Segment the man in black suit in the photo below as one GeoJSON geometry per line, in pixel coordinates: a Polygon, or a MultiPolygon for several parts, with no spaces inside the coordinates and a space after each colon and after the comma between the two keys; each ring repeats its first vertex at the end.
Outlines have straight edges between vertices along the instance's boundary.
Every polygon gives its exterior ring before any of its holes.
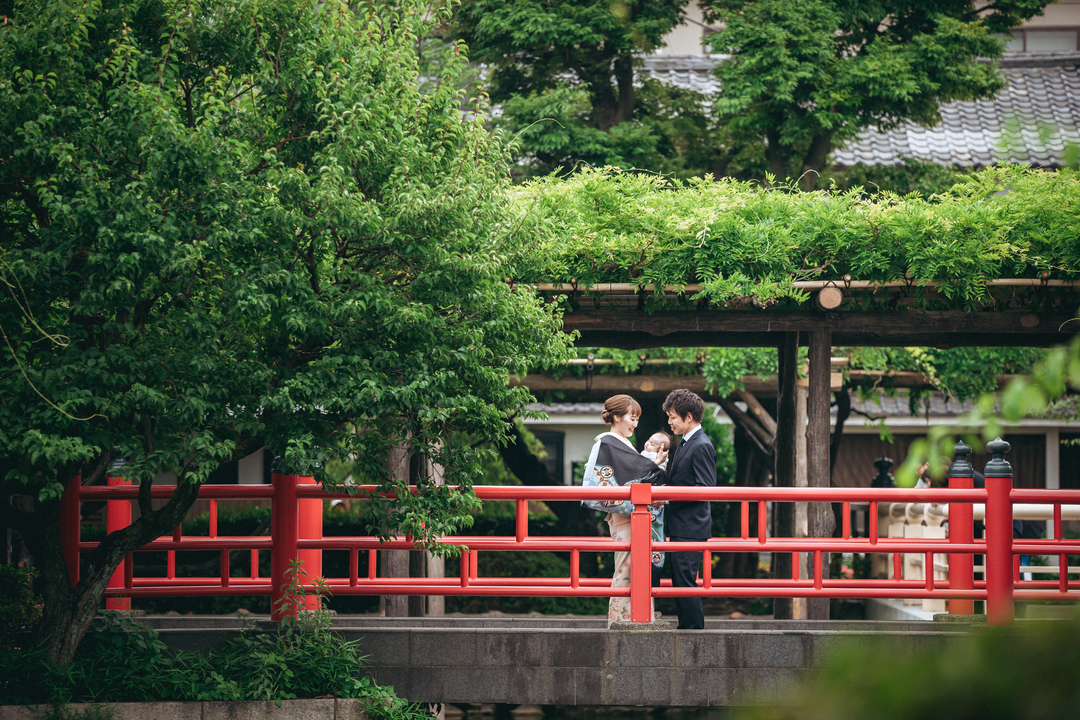
{"type": "MultiPolygon", "coordinates": [[[[680,389],[671,392],[662,405],[673,433],[683,436],[669,463],[669,486],[716,486],[716,451],[700,426],[705,408],[703,400],[691,391],[680,389]]],[[[670,541],[703,541],[711,538],[711,511],[709,501],[671,501],[665,513],[665,525],[670,541]]],[[[700,551],[687,552],[669,552],[667,556],[671,567],[673,586],[678,587],[695,587],[698,572],[703,555],[700,551]]],[[[704,620],[701,597],[677,597],[676,602],[679,629],[704,629],[704,620]]]]}

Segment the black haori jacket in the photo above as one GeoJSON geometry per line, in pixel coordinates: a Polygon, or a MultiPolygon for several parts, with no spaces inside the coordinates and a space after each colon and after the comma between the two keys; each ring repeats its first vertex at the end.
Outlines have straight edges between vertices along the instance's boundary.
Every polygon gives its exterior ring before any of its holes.
{"type": "Polygon", "coordinates": [[[602,485],[615,484],[620,486],[638,483],[661,485],[666,484],[666,473],[651,460],[639,454],[627,444],[608,435],[600,437],[596,461],[593,470],[597,476],[597,483],[602,485]]]}
{"type": "MultiPolygon", "coordinates": [[[[666,484],[667,474],[651,460],[639,454],[627,443],[609,434],[603,434],[593,446],[583,479],[583,486],[618,486],[644,482],[657,485],[666,484]]],[[[581,503],[588,507],[605,512],[627,516],[634,510],[629,501],[607,500],[586,500],[581,503]]],[[[652,542],[664,541],[664,508],[650,508],[652,542]]],[[[663,567],[664,553],[658,550],[652,550],[652,564],[656,567],[663,567]]]]}
{"type": "MultiPolygon", "coordinates": [[[[626,443],[608,434],[601,436],[594,446],[586,466],[582,486],[621,486],[638,483],[661,485],[666,483],[666,473],[651,460],[639,454],[626,443]]],[[[615,512],[625,501],[585,501],[584,504],[599,510],[615,512]]]]}

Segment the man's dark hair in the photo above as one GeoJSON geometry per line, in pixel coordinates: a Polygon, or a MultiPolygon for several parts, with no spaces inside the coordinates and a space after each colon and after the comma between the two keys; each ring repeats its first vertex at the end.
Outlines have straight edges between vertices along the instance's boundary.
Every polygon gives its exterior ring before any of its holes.
{"type": "Polygon", "coordinates": [[[673,410],[683,419],[689,414],[695,422],[701,422],[705,407],[704,401],[694,392],[684,389],[677,389],[669,393],[662,406],[663,413],[673,410]]]}

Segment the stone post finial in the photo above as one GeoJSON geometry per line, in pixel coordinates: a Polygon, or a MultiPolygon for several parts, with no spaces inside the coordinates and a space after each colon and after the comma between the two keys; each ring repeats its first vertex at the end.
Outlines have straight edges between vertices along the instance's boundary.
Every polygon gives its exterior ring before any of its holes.
{"type": "Polygon", "coordinates": [[[1004,455],[1011,449],[1011,445],[999,437],[993,441],[987,444],[987,448],[992,454],[992,458],[987,464],[984,471],[984,477],[1013,478],[1013,473],[1011,464],[1004,459],[1004,455]]]}
{"type": "Polygon", "coordinates": [[[972,451],[971,447],[961,440],[954,447],[954,459],[948,469],[947,477],[963,478],[974,477],[974,469],[968,459],[972,451]]]}
{"type": "Polygon", "coordinates": [[[893,477],[888,471],[893,465],[893,460],[888,457],[880,457],[873,463],[879,474],[872,479],[871,487],[884,487],[888,488],[895,487],[895,482],[893,477]]]}

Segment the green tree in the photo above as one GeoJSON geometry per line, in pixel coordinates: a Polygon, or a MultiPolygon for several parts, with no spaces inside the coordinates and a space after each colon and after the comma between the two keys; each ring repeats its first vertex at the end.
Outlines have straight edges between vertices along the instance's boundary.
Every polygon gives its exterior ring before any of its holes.
{"type": "Polygon", "coordinates": [[[586,87],[590,101],[592,119],[598,129],[605,131],[633,117],[636,94],[634,86],[634,55],[661,47],[661,38],[679,23],[680,13],[689,0],[664,0],[660,2],[641,0],[557,0],[551,3],[532,0],[465,0],[455,14],[453,32],[469,44],[471,59],[492,65],[491,94],[496,103],[514,96],[550,90],[563,85],[561,75],[573,72],[574,83],[586,87]]]}
{"type": "Polygon", "coordinates": [[[1004,85],[995,65],[979,59],[1001,57],[1003,42],[995,36],[1041,12],[1048,0],[1003,0],[982,5],[966,0],[933,1],[927,0],[852,2],[845,0],[708,0],[707,17],[724,28],[707,39],[713,52],[731,54],[731,59],[718,64],[716,72],[723,86],[716,105],[720,130],[717,138],[736,165],[751,166],[763,153],[766,170],[777,178],[798,177],[804,189],[813,190],[832,150],[870,126],[886,130],[910,121],[929,127],[938,122],[941,102],[992,98],[1004,85]]]}
{"type": "Polygon", "coordinates": [[[371,498],[369,518],[381,534],[398,528],[424,543],[469,521],[471,479],[484,455],[455,437],[506,438],[505,418],[528,402],[528,391],[506,387],[507,374],[567,355],[555,310],[505,282],[504,157],[485,127],[482,106],[463,118],[455,81],[464,61],[446,64],[439,82],[418,84],[417,48],[432,22],[446,21],[444,6],[433,15],[419,2],[349,4],[300,0],[210,0],[176,5],[148,0],[106,0],[81,4],[50,0],[8,6],[0,31],[0,323],[4,360],[0,368],[0,495],[32,495],[33,513],[21,513],[0,501],[3,520],[23,534],[41,567],[46,611],[40,632],[54,661],[68,663],[95,613],[110,575],[126,553],[178,525],[213,468],[265,445],[280,457],[281,471],[321,476],[331,457],[355,457],[354,479],[392,489],[410,478],[386,464],[387,453],[396,445],[443,465],[449,487],[437,491],[418,476],[421,493],[371,498]],[[117,455],[127,460],[122,474],[139,484],[140,519],[84,555],[79,583],[71,588],[59,542],[58,498],[72,480],[98,484],[117,455]],[[151,480],[163,470],[177,473],[177,490],[161,509],[150,504],[151,480]]]}
{"type": "Polygon", "coordinates": [[[522,163],[530,173],[573,168],[580,163],[698,174],[710,165],[712,153],[706,138],[710,127],[702,95],[653,82],[634,83],[638,56],[663,46],[662,38],[677,25],[688,0],[559,0],[550,3],[533,0],[465,0],[454,16],[450,32],[467,43],[471,60],[487,65],[491,99],[503,108],[499,125],[517,139],[522,163]]]}

